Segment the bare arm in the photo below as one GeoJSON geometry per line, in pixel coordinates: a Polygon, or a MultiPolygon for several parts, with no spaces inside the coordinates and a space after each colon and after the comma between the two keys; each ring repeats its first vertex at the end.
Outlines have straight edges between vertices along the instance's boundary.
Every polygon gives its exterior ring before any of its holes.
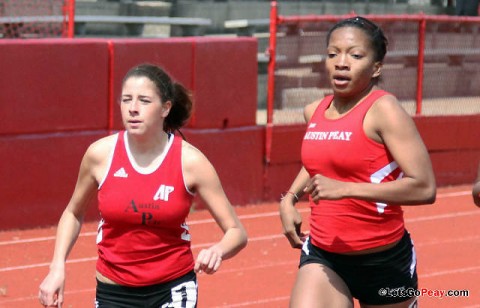
{"type": "Polygon", "coordinates": [[[472,189],[472,195],[474,203],[479,207],[480,207],[480,163],[478,169],[477,173],[477,177],[472,189]]]}
{"type": "MultiPolygon", "coordinates": [[[[301,248],[307,236],[307,234],[301,231],[302,219],[301,215],[294,206],[297,201],[303,196],[305,187],[306,187],[309,181],[310,177],[308,173],[304,167],[302,167],[288,190],[286,191],[281,199],[279,207],[280,217],[282,224],[284,234],[293,248],[301,248]]],[[[316,101],[306,106],[304,110],[304,117],[306,122],[309,122],[320,101],[316,101]]]]}
{"type": "Polygon", "coordinates": [[[348,197],[393,204],[411,205],[433,203],[435,199],[436,190],[435,179],[428,152],[411,118],[397,102],[393,96],[384,96],[377,101],[367,113],[364,123],[364,130],[369,137],[377,142],[384,143],[404,173],[403,178],[392,182],[376,184],[368,183],[349,183],[336,181],[324,177],[320,175],[316,175],[309,184],[306,191],[312,194],[314,201],[322,199],[339,199],[348,197]]]}
{"type": "Polygon", "coordinates": [[[72,248],[77,239],[82,226],[84,216],[87,210],[90,199],[94,196],[98,186],[98,182],[95,177],[95,172],[102,156],[97,143],[90,146],[82,160],[75,188],[71,198],[60,219],[57,229],[55,247],[49,273],[40,285],[39,298],[44,305],[61,307],[63,300],[63,295],[65,279],[65,263],[72,248]]]}
{"type": "Polygon", "coordinates": [[[185,180],[188,186],[192,191],[196,191],[205,202],[209,211],[219,226],[222,230],[224,234],[220,241],[209,248],[200,251],[196,261],[195,268],[197,272],[203,271],[209,274],[214,273],[220,266],[222,260],[230,258],[234,256],[247,245],[247,235],[245,230],[238,218],[223,189],[218,176],[213,166],[205,156],[197,149],[184,141],[182,158],[185,180]]]}
{"type": "Polygon", "coordinates": [[[279,209],[284,235],[286,236],[290,244],[294,248],[301,248],[308,235],[301,230],[302,221],[302,217],[294,205],[303,194],[303,191],[309,181],[310,177],[307,171],[302,167],[300,171],[287,192],[285,193],[280,202],[279,209]]]}
{"type": "Polygon", "coordinates": [[[57,232],[54,255],[51,266],[52,268],[63,266],[79,234],[83,221],[87,206],[97,187],[97,183],[91,175],[89,169],[90,162],[88,162],[88,157],[85,157],[81,165],[77,183],[71,199],[62,215],[57,228],[57,232]]]}

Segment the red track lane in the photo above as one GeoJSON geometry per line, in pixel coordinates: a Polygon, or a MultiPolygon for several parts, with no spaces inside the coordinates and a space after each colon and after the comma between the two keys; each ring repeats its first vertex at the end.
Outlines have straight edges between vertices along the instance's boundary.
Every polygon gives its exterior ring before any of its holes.
{"type": "MultiPolygon", "coordinates": [[[[419,297],[420,307],[463,307],[467,308],[480,307],[480,234],[478,224],[480,220],[480,210],[473,205],[470,194],[470,185],[439,189],[436,203],[430,206],[404,207],[407,227],[413,237],[418,257],[419,288],[425,293],[419,297]],[[469,297],[439,297],[427,295],[444,290],[469,290],[469,297]]],[[[199,307],[287,307],[291,288],[296,275],[299,251],[291,248],[281,232],[281,226],[277,211],[278,204],[271,203],[235,208],[249,234],[249,243],[246,249],[233,259],[224,261],[220,270],[214,275],[199,275],[199,307]]],[[[28,230],[0,232],[0,308],[41,307],[37,300],[38,286],[47,272],[54,244],[55,227],[28,230]]],[[[64,307],[93,307],[95,288],[94,274],[96,254],[95,239],[96,223],[86,223],[70,256],[67,267],[67,281],[64,307]]],[[[215,242],[220,236],[220,231],[206,210],[191,213],[189,220],[191,228],[193,252],[198,255],[199,250],[215,242]]],[[[304,217],[305,229],[308,229],[308,205],[302,202],[299,206],[304,217]]]]}

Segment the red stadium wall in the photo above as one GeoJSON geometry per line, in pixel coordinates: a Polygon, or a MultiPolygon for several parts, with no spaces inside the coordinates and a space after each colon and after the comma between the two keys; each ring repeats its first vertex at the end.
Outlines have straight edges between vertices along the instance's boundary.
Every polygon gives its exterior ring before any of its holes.
{"type": "MultiPolygon", "coordinates": [[[[414,120],[420,134],[426,145],[430,155],[438,186],[444,186],[473,183],[476,177],[478,165],[480,161],[480,144],[478,140],[478,133],[480,129],[480,114],[464,116],[414,117],[414,120]]],[[[300,125],[287,127],[275,126],[273,130],[272,153],[271,165],[267,167],[267,175],[264,189],[267,193],[266,198],[273,200],[279,198],[280,194],[288,188],[291,182],[298,172],[300,167],[300,147],[305,127],[300,125]]]]}
{"type": "Polygon", "coordinates": [[[108,56],[107,44],[103,41],[91,40],[72,43],[67,40],[5,40],[0,43],[0,68],[1,72],[0,81],[0,113],[4,121],[0,121],[0,134],[20,134],[80,130],[105,129],[107,116],[107,93],[108,71],[108,56]]]}
{"type": "MultiPolygon", "coordinates": [[[[91,142],[122,128],[117,104],[122,77],[131,66],[144,62],[161,64],[177,80],[193,91],[196,105],[192,120],[183,131],[189,141],[201,150],[215,166],[227,194],[234,205],[243,205],[278,199],[281,192],[286,189],[300,168],[300,147],[304,126],[274,126],[271,163],[264,165],[265,126],[256,126],[257,42],[250,38],[211,38],[205,37],[153,40],[125,39],[76,39],[10,40],[0,41],[0,116],[0,158],[2,162],[0,176],[0,230],[50,225],[56,224],[72,193],[83,154],[91,142]]],[[[475,132],[480,131],[480,115],[457,117],[414,118],[431,154],[439,186],[470,183],[474,180],[480,152],[480,145],[475,139],[475,132]]],[[[87,219],[97,219],[96,202],[92,200],[87,219]]],[[[203,208],[202,201],[196,200],[196,207],[203,208]]]]}
{"type": "MultiPolygon", "coordinates": [[[[129,68],[140,63],[149,62],[161,65],[179,82],[192,90],[196,102],[192,120],[184,131],[188,139],[204,152],[216,167],[226,192],[234,204],[254,203],[262,199],[263,163],[263,128],[255,125],[256,115],[257,66],[256,62],[257,42],[251,38],[230,39],[222,38],[193,37],[155,40],[141,39],[74,39],[8,40],[0,41],[0,114],[4,120],[0,122],[0,159],[3,163],[0,174],[0,229],[22,228],[56,224],[73,191],[82,157],[89,144],[95,140],[122,128],[117,104],[122,78],[129,68]]],[[[98,219],[94,200],[88,214],[88,219],[98,219]]],[[[199,199],[196,206],[203,207],[199,199]]]]}
{"type": "MultiPolygon", "coordinates": [[[[112,40],[112,62],[113,69],[112,84],[113,102],[118,102],[123,77],[130,67],[143,62],[153,62],[162,66],[178,81],[194,92],[196,109],[188,126],[190,128],[223,128],[251,126],[256,124],[256,95],[257,91],[256,42],[250,38],[228,39],[201,37],[193,38],[179,38],[164,40],[132,39],[112,40]]],[[[119,110],[113,103],[113,115],[114,129],[122,129],[119,110]]]]}
{"type": "Polygon", "coordinates": [[[415,117],[416,124],[420,132],[429,151],[436,177],[438,186],[442,186],[473,183],[476,178],[480,156],[480,143],[478,137],[480,130],[480,114],[475,115],[463,116],[415,117]]]}

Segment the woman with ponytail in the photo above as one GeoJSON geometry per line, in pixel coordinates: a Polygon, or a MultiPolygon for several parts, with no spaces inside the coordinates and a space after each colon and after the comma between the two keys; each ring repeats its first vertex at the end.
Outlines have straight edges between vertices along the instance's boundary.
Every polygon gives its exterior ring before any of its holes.
{"type": "Polygon", "coordinates": [[[181,84],[174,82],[162,68],[151,64],[144,64],[132,68],[123,79],[120,104],[122,119],[125,130],[94,142],[87,150],[82,161],[76,186],[71,199],[63,213],[58,226],[55,249],[49,273],[40,286],[39,297],[41,305],[61,307],[64,300],[65,261],[79,234],[90,197],[97,193],[99,210],[101,217],[97,236],[98,258],[96,268],[97,285],[95,307],[197,307],[197,273],[213,274],[218,270],[223,260],[230,258],[237,254],[247,243],[246,233],[226,196],[214,167],[199,150],[175,134],[189,119],[192,108],[192,101],[189,93],[181,84]],[[223,236],[218,242],[203,250],[194,258],[191,250],[189,228],[186,220],[195,194],[199,195],[223,232],[223,236]]]}

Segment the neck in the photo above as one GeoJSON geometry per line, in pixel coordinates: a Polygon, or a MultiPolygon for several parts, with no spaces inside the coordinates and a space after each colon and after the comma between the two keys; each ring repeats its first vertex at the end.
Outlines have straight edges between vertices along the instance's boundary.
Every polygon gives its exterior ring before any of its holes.
{"type": "Polygon", "coordinates": [[[349,111],[373,91],[377,89],[376,85],[370,84],[367,88],[357,94],[353,96],[344,97],[336,95],[335,95],[332,103],[332,107],[340,114],[343,114],[349,111]]]}
{"type": "Polygon", "coordinates": [[[164,150],[168,142],[168,134],[163,131],[160,133],[155,135],[150,138],[139,138],[138,136],[132,135],[127,133],[128,137],[127,138],[130,151],[138,165],[145,167],[149,165],[154,162],[156,158],[160,157],[164,150]]]}

